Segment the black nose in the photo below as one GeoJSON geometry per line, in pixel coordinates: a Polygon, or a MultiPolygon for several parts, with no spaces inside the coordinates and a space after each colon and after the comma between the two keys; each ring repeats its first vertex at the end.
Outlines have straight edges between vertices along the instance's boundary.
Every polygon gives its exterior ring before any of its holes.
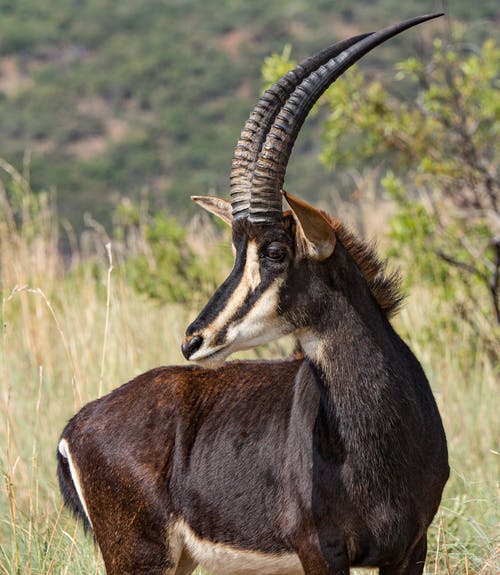
{"type": "Polygon", "coordinates": [[[189,359],[201,346],[203,342],[202,336],[198,335],[192,336],[187,336],[182,343],[181,348],[183,354],[185,358],[189,360],[189,359]]]}

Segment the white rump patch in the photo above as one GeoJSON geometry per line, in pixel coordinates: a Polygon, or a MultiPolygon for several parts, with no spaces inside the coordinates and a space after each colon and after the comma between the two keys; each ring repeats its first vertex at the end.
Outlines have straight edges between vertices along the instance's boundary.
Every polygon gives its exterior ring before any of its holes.
{"type": "Polygon", "coordinates": [[[300,575],[304,574],[299,558],[295,553],[269,554],[240,549],[232,546],[213,542],[199,538],[185,522],[181,521],[175,525],[176,534],[182,537],[184,545],[192,559],[206,570],[217,575],[300,575]]]}
{"type": "Polygon", "coordinates": [[[61,455],[68,460],[68,462],[72,480],[86,516],[92,528],[92,522],[90,518],[87,506],[84,499],[82,487],[80,482],[79,475],[76,465],[74,463],[70,453],[68,443],[66,439],[63,439],[59,442],[58,449],[61,455]]]}

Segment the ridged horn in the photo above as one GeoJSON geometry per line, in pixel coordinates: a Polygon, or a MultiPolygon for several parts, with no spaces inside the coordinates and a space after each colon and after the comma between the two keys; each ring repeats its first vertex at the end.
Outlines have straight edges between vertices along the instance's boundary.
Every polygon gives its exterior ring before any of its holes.
{"type": "Polygon", "coordinates": [[[309,74],[296,88],[278,113],[267,135],[256,163],[252,184],[248,220],[255,223],[272,223],[282,220],[282,200],[281,193],[288,161],[297,136],[304,121],[312,107],[328,87],[344,72],[362,57],[377,46],[396,35],[416,25],[443,15],[441,12],[416,17],[378,31],[354,43],[309,74]]]}
{"type": "Polygon", "coordinates": [[[281,108],[298,85],[313,71],[370,34],[363,34],[338,42],[308,58],[298,65],[270,87],[260,98],[245,124],[235,148],[230,177],[231,199],[233,219],[247,216],[250,203],[250,195],[253,172],[260,152],[265,141],[266,136],[281,108]]]}

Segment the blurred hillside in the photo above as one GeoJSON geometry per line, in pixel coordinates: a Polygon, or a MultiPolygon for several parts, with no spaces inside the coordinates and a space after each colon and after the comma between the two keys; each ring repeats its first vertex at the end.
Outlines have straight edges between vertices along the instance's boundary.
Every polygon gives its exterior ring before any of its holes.
{"type": "MultiPolygon", "coordinates": [[[[478,41],[493,33],[500,14],[496,0],[471,3],[466,0],[423,0],[406,4],[392,0],[369,1],[279,0],[272,2],[261,0],[159,0],[114,2],[103,0],[54,0],[50,3],[28,0],[0,3],[0,157],[22,170],[23,164],[35,189],[56,187],[60,214],[69,219],[77,229],[83,226],[83,211],[90,211],[99,221],[108,222],[113,207],[121,196],[137,197],[146,189],[154,205],[183,213],[189,209],[189,195],[213,192],[225,196],[232,151],[238,133],[261,89],[260,70],[264,58],[290,44],[297,60],[336,40],[420,13],[446,9],[454,21],[466,22],[470,41],[478,41]]],[[[326,172],[317,159],[321,145],[321,118],[312,118],[302,133],[287,178],[290,189],[311,199],[327,195],[336,177],[326,172]]],[[[428,25],[396,39],[369,56],[362,65],[368,73],[392,76],[394,61],[410,54],[425,54],[426,39],[438,34],[445,37],[447,28],[445,21],[428,25]]]]}

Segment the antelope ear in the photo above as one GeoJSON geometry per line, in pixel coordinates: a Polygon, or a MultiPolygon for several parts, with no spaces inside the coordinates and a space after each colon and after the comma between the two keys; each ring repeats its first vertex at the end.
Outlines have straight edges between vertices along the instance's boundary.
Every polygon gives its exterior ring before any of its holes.
{"type": "Polygon", "coordinates": [[[225,200],[216,197],[206,196],[191,196],[191,199],[207,211],[215,215],[232,227],[232,210],[231,203],[225,200]]]}
{"type": "Polygon", "coordinates": [[[318,260],[323,260],[329,257],[333,253],[336,243],[336,235],[331,225],[320,211],[299,199],[283,191],[284,196],[291,209],[295,219],[298,225],[297,229],[302,244],[304,245],[306,253],[312,258],[318,260]]]}

